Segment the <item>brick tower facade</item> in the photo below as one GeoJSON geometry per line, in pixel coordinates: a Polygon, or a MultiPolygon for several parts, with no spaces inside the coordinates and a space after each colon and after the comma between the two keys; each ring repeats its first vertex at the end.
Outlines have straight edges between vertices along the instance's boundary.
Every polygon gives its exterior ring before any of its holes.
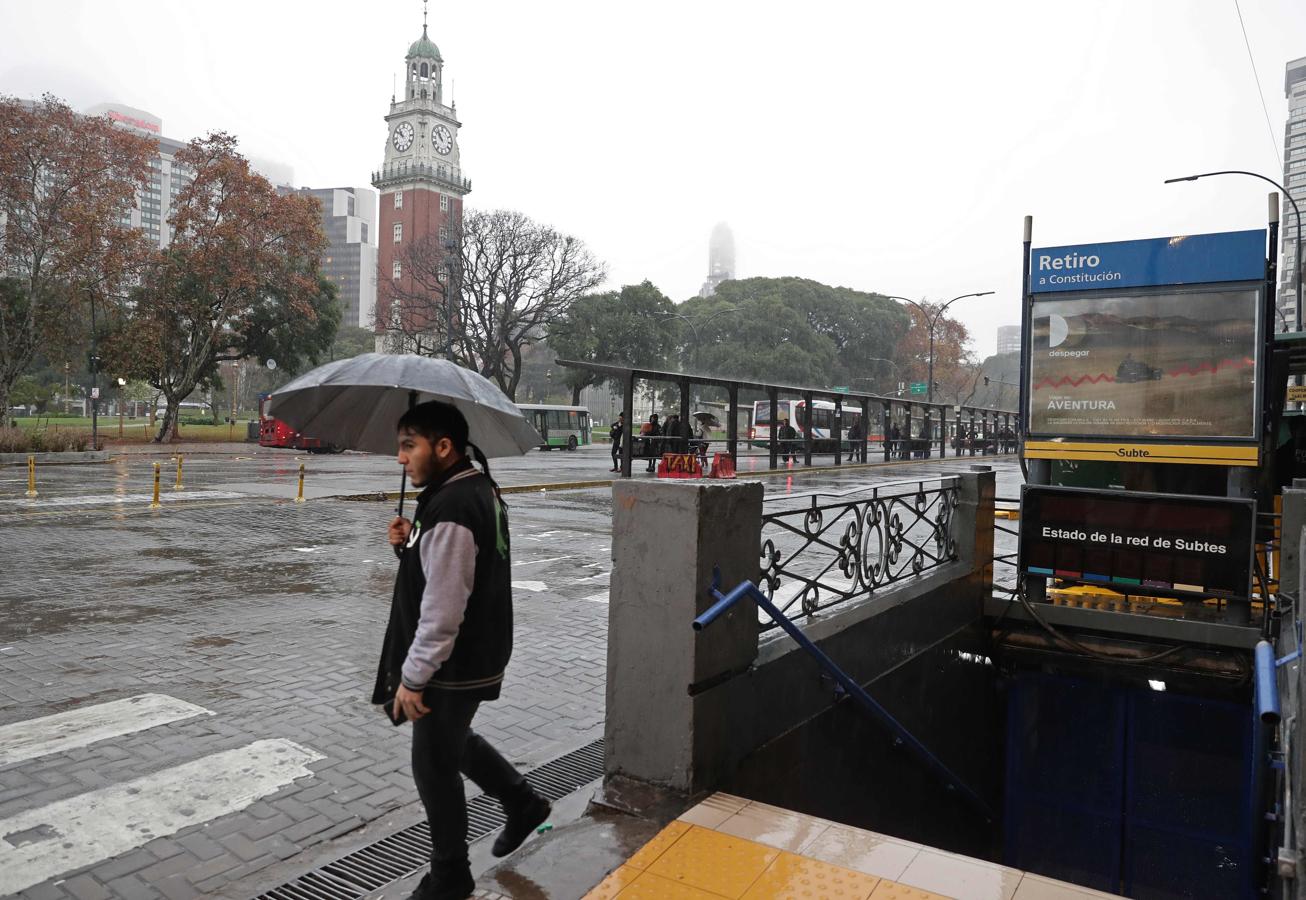
{"type": "Polygon", "coordinates": [[[441,290],[420,295],[413,279],[405,271],[405,253],[419,244],[428,260],[437,249],[447,257],[446,270],[439,274],[445,290],[452,290],[457,278],[457,239],[460,229],[464,196],[471,191],[471,182],[462,175],[458,139],[459,127],[455,106],[443,103],[443,61],[437,46],[429,39],[424,21],[422,37],[409,47],[404,61],[403,95],[391,98],[383,165],[373,176],[372,183],[379,193],[376,332],[378,352],[426,352],[443,344],[444,321],[430,313],[444,304],[441,290]],[[421,309],[405,310],[405,303],[421,309]]]}

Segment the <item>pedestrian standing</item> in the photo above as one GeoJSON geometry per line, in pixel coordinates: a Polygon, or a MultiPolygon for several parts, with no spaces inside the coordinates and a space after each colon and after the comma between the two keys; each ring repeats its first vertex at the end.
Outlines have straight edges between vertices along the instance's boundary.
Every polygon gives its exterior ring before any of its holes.
{"type": "Polygon", "coordinates": [[[618,417],[617,421],[610,427],[610,433],[612,466],[611,472],[619,472],[623,438],[625,430],[624,411],[618,417]]]}
{"type": "Polygon", "coordinates": [[[796,448],[794,444],[798,437],[798,432],[790,423],[788,419],[783,419],[778,432],[783,458],[786,465],[797,460],[796,448]]]}
{"type": "Polygon", "coordinates": [[[507,513],[483,453],[470,442],[467,420],[455,406],[434,401],[413,406],[398,420],[398,459],[415,487],[422,487],[411,522],[397,516],[389,525],[388,536],[400,562],[372,701],[384,705],[394,724],[413,722],[412,769],[416,788],[427,815],[432,841],[431,868],[409,900],[463,900],[476,890],[468,859],[467,820],[463,774],[502,805],[507,822],[491,849],[496,857],[512,852],[550,814],[550,806],[494,748],[470,728],[479,704],[497,699],[512,646],[511,564],[507,513]],[[481,467],[479,471],[468,457],[469,450],[481,467]]]}
{"type": "Polygon", "coordinates": [[[647,422],[641,426],[641,435],[644,439],[644,455],[648,460],[647,471],[653,473],[660,448],[662,429],[659,423],[659,417],[657,413],[652,413],[647,422]]]}

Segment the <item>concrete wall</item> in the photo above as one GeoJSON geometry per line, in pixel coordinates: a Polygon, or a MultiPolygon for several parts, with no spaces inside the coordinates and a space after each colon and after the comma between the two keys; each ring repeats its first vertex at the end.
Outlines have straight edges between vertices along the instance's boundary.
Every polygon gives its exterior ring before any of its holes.
{"type": "MultiPolygon", "coordinates": [[[[691,631],[692,618],[707,607],[713,564],[721,564],[723,590],[758,577],[762,488],[754,482],[723,484],[620,482],[614,485],[613,570],[609,623],[606,773],[629,777],[692,794],[717,787],[733,778],[746,758],[832,707],[836,697],[811,658],[780,632],[759,641],[753,604],[740,604],[730,615],[697,634],[691,631]]],[[[991,589],[994,476],[985,466],[964,475],[954,521],[960,559],[879,591],[858,602],[836,606],[803,623],[806,633],[861,685],[871,683],[972,626],[981,617],[983,599],[991,589]]]]}

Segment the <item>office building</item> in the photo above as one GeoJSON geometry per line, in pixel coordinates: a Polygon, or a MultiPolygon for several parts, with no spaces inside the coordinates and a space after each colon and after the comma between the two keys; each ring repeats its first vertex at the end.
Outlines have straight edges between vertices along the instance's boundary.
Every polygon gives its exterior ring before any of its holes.
{"type": "Polygon", "coordinates": [[[998,355],[1021,352],[1021,325],[1005,325],[997,327],[996,351],[998,355]]]}
{"type": "Polygon", "coordinates": [[[376,234],[377,194],[372,189],[347,187],[319,189],[306,187],[296,190],[299,194],[314,197],[322,205],[322,226],[330,243],[322,258],[322,274],[335,284],[342,307],[342,326],[372,328],[375,323],[377,257],[376,234]]]}
{"type": "Polygon", "coordinates": [[[727,280],[733,280],[736,276],[735,247],[732,231],[724,221],[714,227],[709,240],[709,269],[707,278],[700,290],[699,296],[705,298],[714,295],[718,285],[727,280]]]}
{"type": "MultiPolygon", "coordinates": [[[[1288,114],[1285,133],[1283,185],[1300,207],[1306,207],[1306,56],[1286,64],[1285,92],[1288,102],[1288,114]]],[[[1294,277],[1302,263],[1295,257],[1299,225],[1291,205],[1285,197],[1280,218],[1280,231],[1282,252],[1279,273],[1278,305],[1281,315],[1276,318],[1275,328],[1280,331],[1297,331],[1296,314],[1296,284],[1294,277]]]]}

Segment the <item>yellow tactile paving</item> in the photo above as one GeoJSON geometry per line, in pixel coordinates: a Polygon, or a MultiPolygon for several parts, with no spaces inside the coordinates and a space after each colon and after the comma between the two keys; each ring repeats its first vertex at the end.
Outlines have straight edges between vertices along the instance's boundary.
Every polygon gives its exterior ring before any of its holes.
{"type": "Polygon", "coordinates": [[[722,896],[693,886],[668,879],[649,872],[639,873],[637,878],[620,893],[620,900],[722,900],[722,896]]]}
{"type": "Polygon", "coordinates": [[[679,838],[648,867],[647,871],[665,878],[730,898],[739,898],[780,854],[778,850],[740,838],[692,825],[689,831],[679,838]]]}
{"type": "Polygon", "coordinates": [[[586,896],[588,900],[763,900],[767,898],[845,900],[1019,900],[1081,900],[1113,896],[976,859],[837,824],[798,813],[728,795],[713,795],[667,826],[586,896]]]}
{"type": "Polygon", "coordinates": [[[670,823],[631,857],[624,865],[640,870],[644,870],[651,864],[692,827],[689,823],[677,820],[670,823]]]}
{"type": "Polygon", "coordinates": [[[631,884],[643,871],[626,865],[622,865],[611,873],[596,887],[586,895],[585,900],[611,900],[617,896],[620,891],[631,884]]]}
{"type": "Polygon", "coordinates": [[[870,900],[952,900],[947,897],[887,880],[881,880],[870,896],[870,900]]]}
{"type": "Polygon", "coordinates": [[[743,896],[742,900],[772,900],[776,898],[791,898],[795,900],[867,900],[878,883],[878,878],[790,853],[783,852],[762,874],[743,896]]]}

